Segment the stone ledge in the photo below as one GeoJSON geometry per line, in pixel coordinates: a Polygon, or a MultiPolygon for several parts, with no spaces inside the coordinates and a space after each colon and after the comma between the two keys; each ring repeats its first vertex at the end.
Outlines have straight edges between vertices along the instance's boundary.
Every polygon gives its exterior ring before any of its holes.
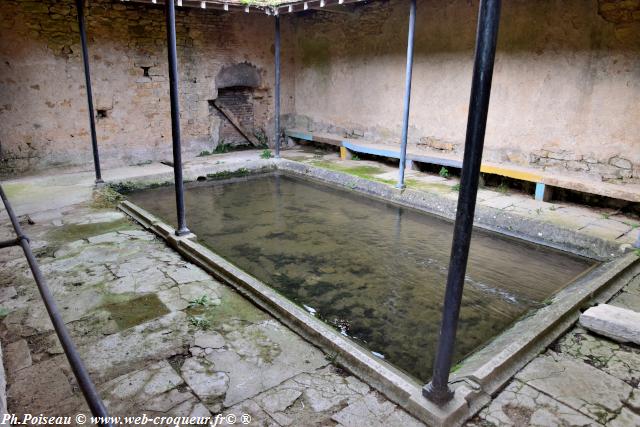
{"type": "Polygon", "coordinates": [[[489,396],[483,393],[470,381],[456,382],[454,399],[443,407],[436,406],[422,396],[422,385],[387,363],[376,358],[366,350],[350,340],[342,336],[320,320],[311,316],[305,311],[273,290],[265,284],[251,276],[195,241],[195,235],[188,238],[175,236],[172,228],[161,222],[154,216],[130,202],[123,202],[119,207],[146,228],[161,237],[187,259],[204,269],[218,279],[232,286],[255,304],[272,315],[306,340],[330,353],[336,354],[336,362],[365,381],[417,418],[431,426],[458,426],[489,401],[489,396]]]}

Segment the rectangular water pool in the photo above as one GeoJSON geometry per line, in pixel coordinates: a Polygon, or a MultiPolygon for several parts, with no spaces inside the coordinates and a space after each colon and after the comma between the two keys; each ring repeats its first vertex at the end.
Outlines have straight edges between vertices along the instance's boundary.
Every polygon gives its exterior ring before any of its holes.
{"type": "MultiPolygon", "coordinates": [[[[197,235],[200,242],[305,308],[309,313],[322,319],[384,359],[423,382],[430,378],[439,329],[453,229],[453,224],[447,220],[347,191],[285,175],[271,174],[224,182],[213,181],[187,185],[185,196],[188,227],[197,235]]],[[[551,296],[593,265],[594,261],[551,249],[476,229],[473,234],[460,319],[455,357],[458,361],[497,335],[525,313],[540,306],[551,296]]],[[[135,192],[128,196],[131,201],[175,226],[175,194],[172,186],[135,192]]]]}

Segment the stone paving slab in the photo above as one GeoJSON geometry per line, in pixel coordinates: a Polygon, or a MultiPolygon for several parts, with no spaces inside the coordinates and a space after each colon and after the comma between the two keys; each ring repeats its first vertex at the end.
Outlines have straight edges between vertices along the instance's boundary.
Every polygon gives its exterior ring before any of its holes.
{"type": "Polygon", "coordinates": [[[615,297],[609,304],[615,306],[638,312],[640,312],[640,294],[636,293],[628,292],[624,291],[615,297]]]}
{"type": "MultiPolygon", "coordinates": [[[[563,404],[534,388],[519,381],[513,381],[504,391],[485,408],[481,412],[479,416],[486,424],[509,427],[534,426],[538,427],[559,426],[602,426],[598,422],[563,404]]],[[[469,426],[483,425],[478,421],[468,423],[469,426]]]]}
{"type": "MultiPolygon", "coordinates": [[[[31,188],[14,185],[11,196],[20,214],[28,213],[35,224],[24,224],[54,293],[60,302],[69,328],[84,355],[89,357],[88,365],[108,403],[114,410],[134,413],[141,411],[175,415],[209,414],[212,408],[227,413],[251,413],[257,425],[378,425],[383,418],[387,425],[409,426],[421,424],[354,377],[327,363],[321,353],[278,324],[280,332],[263,329],[275,321],[231,290],[184,261],[168,247],[112,209],[97,209],[91,205],[91,173],[80,183],[72,175],[52,181],[53,189],[20,196],[31,188]],[[270,366],[289,345],[290,336],[301,342],[292,347],[313,356],[311,366],[297,365],[297,371],[274,375],[264,386],[248,391],[239,387],[237,398],[226,399],[236,372],[221,369],[220,354],[255,367],[270,366]],[[216,406],[201,398],[188,383],[191,360],[212,362],[211,378],[229,377],[225,394],[216,397],[216,406]],[[155,295],[162,313],[150,318],[146,312],[133,326],[121,327],[122,307],[136,307],[137,297],[155,295]],[[194,302],[207,295],[205,324],[194,319],[194,302]],[[67,186],[78,186],[56,206],[47,205],[47,200],[67,186]]],[[[533,375],[514,380],[468,425],[528,425],[574,425],[599,425],[599,420],[614,425],[635,425],[640,409],[638,386],[638,348],[614,343],[583,331],[567,336],[554,347],[557,352],[548,351],[523,371],[533,375]]],[[[25,362],[8,372],[10,411],[43,412],[70,414],[87,409],[47,319],[20,249],[10,247],[0,252],[0,306],[9,313],[1,322],[0,339],[18,361],[31,356],[31,365],[25,362]]],[[[608,229],[610,221],[625,222],[625,218],[605,218],[597,211],[566,204],[542,204],[483,188],[482,200],[509,201],[521,214],[560,223],[563,218],[579,216],[585,220],[577,228],[593,223],[608,229]]],[[[633,304],[632,295],[640,295],[640,277],[636,277],[617,298],[618,304],[633,304]]],[[[8,221],[1,221],[0,234],[11,237],[8,221]]],[[[132,179],[146,175],[143,169],[129,170],[132,179]]],[[[633,228],[621,240],[639,231],[633,228]]],[[[206,158],[197,165],[206,168],[206,158]]],[[[161,173],[171,171],[163,165],[161,173]]]]}
{"type": "Polygon", "coordinates": [[[633,387],[637,387],[640,382],[640,348],[615,342],[595,335],[580,327],[576,327],[559,340],[555,347],[557,352],[594,367],[625,382],[633,387]]]}
{"type": "MultiPolygon", "coordinates": [[[[307,415],[314,414],[317,425],[338,424],[330,419],[355,400],[371,392],[368,386],[346,373],[337,374],[323,352],[303,340],[232,290],[213,279],[201,269],[185,261],[161,241],[109,209],[94,209],[88,204],[68,206],[56,213],[43,210],[35,224],[25,225],[26,231],[39,246],[39,260],[84,362],[112,415],[139,415],[144,412],[150,414],[200,416],[247,407],[257,415],[264,414],[265,425],[309,425],[307,415]],[[303,410],[287,402],[301,399],[309,402],[303,410]]],[[[44,413],[54,415],[71,415],[88,410],[61,349],[20,252],[9,250],[0,254],[0,306],[9,312],[1,321],[0,336],[7,351],[8,369],[8,407],[14,413],[44,413]]],[[[422,425],[378,394],[380,405],[392,407],[394,416],[422,425]]]]}
{"type": "Polygon", "coordinates": [[[516,375],[516,379],[566,405],[577,411],[602,423],[609,421],[621,410],[625,402],[631,395],[633,388],[624,382],[599,370],[585,363],[581,363],[550,351],[535,359],[516,375]]]}
{"type": "Polygon", "coordinates": [[[627,408],[622,408],[621,412],[610,422],[606,425],[609,427],[625,427],[640,426],[640,415],[634,412],[627,408]]]}

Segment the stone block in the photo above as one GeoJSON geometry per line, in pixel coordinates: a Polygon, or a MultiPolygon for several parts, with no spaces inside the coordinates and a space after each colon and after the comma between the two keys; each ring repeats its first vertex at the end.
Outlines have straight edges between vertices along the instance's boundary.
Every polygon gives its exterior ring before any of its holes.
{"type": "Polygon", "coordinates": [[[609,160],[609,164],[618,168],[631,170],[632,169],[632,165],[631,161],[627,160],[627,159],[616,156],[617,157],[613,157],[609,160]]]}
{"type": "Polygon", "coordinates": [[[32,360],[30,351],[26,340],[22,339],[9,344],[5,347],[5,367],[6,371],[10,377],[19,371],[32,365],[32,360]]]}
{"type": "Polygon", "coordinates": [[[518,381],[514,381],[496,397],[479,415],[480,419],[490,425],[501,426],[525,426],[529,425],[546,426],[599,426],[597,422],[569,407],[553,399],[541,392],[518,381]]]}
{"type": "Polygon", "coordinates": [[[579,323],[585,328],[596,333],[620,342],[628,342],[640,344],[640,313],[630,310],[606,304],[601,304],[586,311],[580,316],[579,323]]]}
{"type": "Polygon", "coordinates": [[[437,138],[433,137],[422,137],[417,145],[425,145],[431,148],[443,151],[455,151],[458,145],[451,142],[447,142],[437,138]]]}
{"type": "Polygon", "coordinates": [[[601,423],[611,420],[622,408],[625,400],[629,397],[632,391],[632,387],[619,379],[605,373],[587,364],[550,352],[535,359],[516,375],[516,379],[581,413],[588,416],[601,423]]]}

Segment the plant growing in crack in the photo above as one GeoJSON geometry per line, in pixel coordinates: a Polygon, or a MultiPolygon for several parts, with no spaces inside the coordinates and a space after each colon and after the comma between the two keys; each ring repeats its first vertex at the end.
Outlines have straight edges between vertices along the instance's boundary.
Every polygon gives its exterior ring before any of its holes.
{"type": "Polygon", "coordinates": [[[325,358],[329,363],[334,364],[335,364],[337,359],[338,354],[339,353],[335,352],[331,354],[325,354],[325,358]]]}
{"type": "Polygon", "coordinates": [[[262,151],[260,155],[260,158],[265,159],[270,159],[272,156],[272,152],[268,149],[266,149],[262,151]]]}
{"type": "Polygon", "coordinates": [[[454,191],[459,192],[460,190],[460,183],[458,183],[456,184],[451,187],[452,191],[454,191]]]}
{"type": "Polygon", "coordinates": [[[443,167],[442,166],[439,172],[439,176],[443,178],[448,179],[450,178],[450,174],[447,168],[443,167]]]}
{"type": "Polygon", "coordinates": [[[188,320],[190,324],[198,329],[204,330],[208,330],[211,326],[211,322],[207,319],[204,318],[200,316],[189,316],[188,320]]]}
{"type": "Polygon", "coordinates": [[[199,306],[205,307],[209,305],[210,303],[209,297],[207,295],[203,295],[199,297],[194,299],[189,302],[189,308],[191,308],[199,306]]]}
{"type": "Polygon", "coordinates": [[[260,129],[256,129],[254,132],[254,135],[259,142],[260,143],[259,148],[266,148],[268,145],[268,138],[264,130],[260,129]]]}

